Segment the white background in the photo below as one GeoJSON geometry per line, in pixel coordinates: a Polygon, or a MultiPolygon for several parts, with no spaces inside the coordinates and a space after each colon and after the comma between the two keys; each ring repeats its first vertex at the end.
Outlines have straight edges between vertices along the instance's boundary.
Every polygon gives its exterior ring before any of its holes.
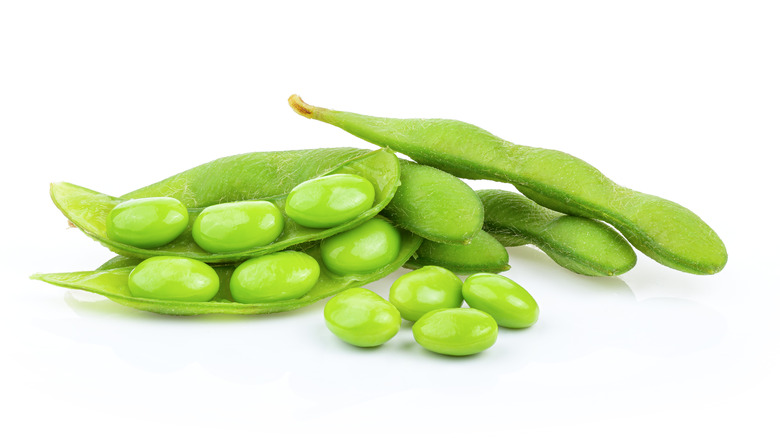
{"type": "MultiPolygon", "coordinates": [[[[777,162],[780,89],[778,12],[776,2],[735,1],[571,2],[165,2],[7,1],[0,6],[0,176],[2,183],[0,342],[0,432],[5,436],[161,436],[175,433],[196,436],[290,435],[387,436],[777,436],[780,303],[777,276],[777,162]],[[532,248],[511,249],[511,276],[536,296],[542,310],[538,325],[524,331],[502,330],[494,348],[471,358],[453,359],[426,352],[414,343],[409,325],[381,349],[360,350],[343,343],[326,331],[321,303],[289,314],[252,317],[166,317],[125,308],[106,300],[28,280],[30,273],[93,269],[112,254],[67,224],[48,198],[48,182],[63,180],[117,195],[220,156],[259,150],[369,145],[333,127],[294,115],[285,99],[294,92],[316,105],[380,116],[452,118],[467,121],[517,143],[563,150],[591,162],[620,184],[677,201],[703,217],[727,243],[731,261],[721,273],[707,277],[675,272],[641,255],[635,269],[619,278],[597,279],[569,273],[532,248]]],[[[397,274],[369,286],[384,296],[397,274]]],[[[473,187],[499,186],[478,181],[473,187]]]]}

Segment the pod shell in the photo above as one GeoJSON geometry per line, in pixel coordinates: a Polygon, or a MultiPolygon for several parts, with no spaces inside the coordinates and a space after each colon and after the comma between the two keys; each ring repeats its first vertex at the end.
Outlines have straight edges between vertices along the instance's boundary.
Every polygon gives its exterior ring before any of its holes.
{"type": "Polygon", "coordinates": [[[153,197],[125,201],[117,205],[109,213],[106,225],[107,236],[112,240],[140,248],[155,248],[171,242],[177,238],[187,228],[189,217],[187,210],[183,204],[176,199],[168,197],[153,197]]]}
{"type": "Polygon", "coordinates": [[[400,232],[387,221],[380,218],[374,218],[357,227],[334,236],[325,239],[320,243],[322,260],[328,270],[339,275],[362,274],[369,273],[381,268],[396,258],[400,250],[400,232]]]}
{"type": "Polygon", "coordinates": [[[320,268],[317,260],[305,253],[293,251],[284,251],[258,257],[245,261],[235,269],[230,280],[230,291],[233,298],[236,302],[248,304],[271,302],[296,299],[301,297],[314,287],[320,275],[320,268]]]}
{"type": "Polygon", "coordinates": [[[530,327],[538,320],[539,308],[534,298],[521,286],[509,278],[499,275],[487,273],[479,273],[470,276],[465,280],[462,291],[464,298],[470,307],[481,310],[491,315],[497,322],[501,326],[509,328],[523,328],[530,327]]]}
{"type": "Polygon", "coordinates": [[[358,175],[350,174],[333,174],[306,181],[293,188],[286,200],[285,209],[286,215],[300,225],[313,228],[329,228],[343,223],[353,219],[372,207],[375,197],[375,190],[370,181],[358,175]]]}
{"type": "Polygon", "coordinates": [[[324,310],[324,315],[327,328],[343,341],[359,347],[373,347],[383,344],[393,338],[400,329],[401,319],[399,311],[390,303],[374,292],[363,288],[352,288],[338,294],[327,303],[324,310]]]}
{"type": "Polygon", "coordinates": [[[198,215],[193,224],[192,235],[196,243],[203,249],[212,253],[226,253],[245,250],[266,245],[277,239],[284,229],[284,220],[280,210],[273,204],[267,201],[241,201],[214,205],[206,208],[198,215]]]}
{"type": "Polygon", "coordinates": [[[138,298],[187,302],[203,302],[212,300],[220,288],[219,277],[213,268],[202,262],[184,257],[164,256],[157,256],[144,260],[135,267],[128,276],[128,285],[131,295],[138,298]]]}
{"type": "Polygon", "coordinates": [[[463,282],[452,272],[442,267],[436,266],[426,266],[400,276],[392,285],[389,293],[389,300],[397,308],[404,319],[411,321],[416,321],[425,314],[433,310],[444,308],[456,308],[461,307],[463,300],[461,292],[463,282]]]}
{"type": "Polygon", "coordinates": [[[413,326],[413,334],[415,339],[420,345],[429,350],[441,354],[455,356],[464,356],[478,353],[494,345],[498,334],[498,326],[494,318],[481,310],[468,308],[458,308],[456,309],[440,309],[429,312],[419,319],[413,326]]]}

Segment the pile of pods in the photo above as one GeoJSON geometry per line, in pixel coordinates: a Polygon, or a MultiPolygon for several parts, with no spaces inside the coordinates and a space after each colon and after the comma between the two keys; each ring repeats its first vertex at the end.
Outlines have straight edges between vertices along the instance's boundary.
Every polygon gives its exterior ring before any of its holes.
{"type": "Polygon", "coordinates": [[[212,313],[259,314],[293,310],[337,294],[325,307],[326,326],[344,341],[362,347],[381,345],[397,334],[403,318],[414,322],[413,336],[426,349],[448,355],[471,355],[494,344],[499,326],[521,329],[537,322],[538,304],[522,287],[497,273],[509,269],[506,247],[530,244],[545,252],[557,265],[590,277],[621,275],[636,265],[635,248],[667,267],[695,274],[715,274],[725,266],[728,252],[716,233],[694,213],[676,203],[619,186],[589,164],[563,152],[511,144],[473,125],[453,120],[379,118],[310,106],[293,94],[288,102],[298,114],[336,126],[382,149],[331,148],[251,153],[220,158],[116,198],[68,183],[51,184],[51,199],[75,227],[119,255],[95,270],[32,276],[51,284],[93,292],[130,307],[163,314],[192,315],[212,313]],[[389,291],[389,301],[362,287],[403,267],[414,270],[398,278],[389,291]],[[459,178],[491,180],[513,184],[520,193],[498,190],[473,190],[459,178]],[[401,152],[417,162],[400,159],[393,152],[401,152]],[[463,283],[455,274],[472,274],[463,283]]]}

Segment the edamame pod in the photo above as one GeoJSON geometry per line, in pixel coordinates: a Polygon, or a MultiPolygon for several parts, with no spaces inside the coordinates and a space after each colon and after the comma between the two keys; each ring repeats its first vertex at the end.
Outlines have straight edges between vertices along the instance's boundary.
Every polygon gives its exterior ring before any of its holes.
{"type": "Polygon", "coordinates": [[[476,191],[485,206],[485,220],[483,228],[505,246],[518,246],[530,243],[539,248],[561,266],[579,274],[594,276],[608,276],[619,275],[631,269],[636,264],[636,255],[632,248],[624,238],[606,224],[590,219],[562,214],[541,206],[519,194],[501,190],[494,189],[476,191]]]}
{"type": "MultiPolygon", "coordinates": [[[[322,239],[355,227],[377,215],[390,201],[399,183],[399,173],[398,160],[392,152],[384,150],[365,152],[356,158],[351,158],[328,173],[346,173],[359,175],[370,181],[376,187],[376,198],[373,206],[354,219],[338,226],[326,229],[312,229],[301,226],[290,220],[284,220],[284,229],[277,239],[269,244],[245,250],[220,253],[210,253],[199,247],[192,236],[193,223],[205,205],[220,200],[227,202],[242,200],[237,198],[252,195],[260,196],[266,191],[275,195],[280,191],[275,184],[290,185],[287,180],[299,181],[300,175],[296,173],[281,178],[281,181],[267,180],[262,181],[249,177],[244,181],[235,175],[226,177],[232,184],[215,183],[220,191],[206,190],[199,186],[212,183],[202,177],[200,168],[193,169],[199,176],[190,178],[187,171],[180,178],[172,177],[171,187],[157,184],[127,196],[145,195],[180,196],[188,202],[190,222],[183,234],[170,243],[154,249],[140,248],[111,240],[106,233],[106,217],[114,207],[125,200],[66,183],[56,183],[51,185],[51,195],[55,204],[73,224],[89,236],[120,255],[141,258],[164,255],[186,257],[210,263],[234,262],[277,251],[302,243],[322,239]],[[182,179],[192,182],[195,195],[187,191],[181,192],[175,186],[182,179]],[[262,187],[245,187],[250,184],[262,184],[262,187]],[[232,186],[236,187],[236,193],[229,194],[232,186]]],[[[239,175],[245,175],[249,168],[240,166],[241,160],[232,160],[227,168],[235,168],[239,175]]],[[[285,194],[265,199],[284,210],[285,194]]],[[[299,159],[301,154],[296,150],[291,159],[299,159]]],[[[255,155],[245,155],[254,164],[255,155]]],[[[281,153],[273,153],[274,157],[279,158],[281,153]]],[[[309,154],[308,159],[315,159],[314,155],[309,154]]],[[[205,166],[213,170],[214,166],[205,166]]],[[[268,154],[260,154],[267,158],[268,154]]]]}
{"type": "Polygon", "coordinates": [[[434,242],[463,245],[471,241],[481,229],[483,220],[483,205],[472,188],[458,178],[439,169],[400,159],[400,175],[401,185],[390,202],[381,213],[401,227],[434,242]]]}
{"type": "Polygon", "coordinates": [[[415,269],[425,266],[441,266],[457,274],[469,274],[479,272],[489,272],[496,273],[510,269],[508,262],[508,254],[504,246],[487,232],[480,230],[468,245],[450,245],[424,240],[414,257],[410,258],[404,266],[410,269],[415,269]]]}
{"type": "Polygon", "coordinates": [[[638,249],[660,263],[675,269],[696,274],[713,274],[720,271],[727,263],[727,251],[721,239],[701,218],[679,204],[617,185],[588,163],[563,152],[512,144],[473,125],[453,120],[429,119],[396,119],[372,117],[311,106],[303,102],[296,94],[289,98],[290,105],[300,115],[329,123],[372,143],[404,153],[422,164],[434,166],[460,177],[492,180],[514,184],[518,190],[539,204],[560,212],[602,220],[614,226],[638,249]]]}
{"type": "Polygon", "coordinates": [[[305,306],[345,290],[370,283],[386,276],[398,269],[418,248],[423,239],[401,229],[401,248],[397,257],[390,263],[371,273],[342,276],[334,275],[325,269],[320,255],[319,246],[312,246],[304,252],[315,259],[320,266],[320,275],[313,288],[299,298],[272,302],[245,304],[234,302],[230,292],[230,278],[235,269],[234,265],[214,266],[219,277],[220,288],[217,294],[210,302],[187,302],[141,298],[132,296],[128,287],[128,275],[141,260],[119,256],[109,261],[95,271],[43,274],[37,274],[30,277],[58,286],[75,289],[79,289],[102,295],[120,304],[138,309],[157,313],[175,315],[219,314],[262,314],[289,311],[305,306]]]}

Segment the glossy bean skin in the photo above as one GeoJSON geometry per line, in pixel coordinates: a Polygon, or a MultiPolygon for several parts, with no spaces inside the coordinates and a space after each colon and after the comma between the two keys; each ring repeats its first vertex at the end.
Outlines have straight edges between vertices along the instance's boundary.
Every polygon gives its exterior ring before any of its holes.
{"type": "Polygon", "coordinates": [[[484,215],[482,204],[473,189],[458,178],[438,169],[401,159],[400,164],[400,174],[401,184],[391,201],[383,211],[383,215],[399,226],[433,242],[462,245],[470,242],[481,229],[484,215]]]}
{"type": "Polygon", "coordinates": [[[689,210],[674,202],[619,186],[588,163],[563,152],[514,144],[499,138],[476,126],[453,120],[431,119],[393,119],[373,117],[315,107],[305,103],[295,94],[289,101],[294,110],[303,116],[329,123],[372,143],[404,153],[419,163],[434,166],[460,177],[476,179],[489,179],[513,184],[521,192],[540,205],[567,214],[602,220],[614,226],[638,249],[660,263],[672,268],[695,274],[714,274],[724,268],[728,258],[725,246],[715,232],[700,218],[689,210]]]}
{"type": "Polygon", "coordinates": [[[235,202],[213,205],[205,208],[195,219],[192,230],[192,237],[199,246],[210,253],[226,253],[247,250],[269,244],[278,238],[284,227],[284,220],[280,211],[274,204],[266,201],[239,201],[235,202]]]}
{"type": "Polygon", "coordinates": [[[117,205],[109,211],[106,227],[106,232],[108,237],[119,242],[141,248],[155,248],[169,243],[177,238],[187,227],[189,220],[188,211],[180,201],[169,197],[152,197],[125,201],[117,205]]]}
{"type": "Polygon", "coordinates": [[[203,302],[212,300],[220,289],[220,280],[214,269],[205,263],[195,260],[178,257],[160,256],[146,259],[132,269],[128,276],[128,287],[133,297],[147,299],[186,302],[203,302]]]}
{"type": "Polygon", "coordinates": [[[399,312],[394,306],[377,294],[364,288],[352,288],[338,294],[329,300],[324,309],[324,315],[327,328],[343,341],[359,347],[374,347],[385,343],[394,337],[400,329],[401,319],[399,312]]]}
{"type": "Polygon", "coordinates": [[[485,207],[486,217],[483,228],[505,246],[518,246],[530,243],[542,250],[559,265],[576,273],[592,276],[610,276],[619,275],[628,271],[636,265],[636,254],[627,241],[616,231],[604,223],[586,218],[562,214],[541,206],[521,194],[501,190],[481,190],[477,192],[485,207]]]}
{"type": "Polygon", "coordinates": [[[293,188],[285,201],[285,212],[288,217],[303,226],[313,228],[329,228],[343,223],[355,218],[372,206],[374,199],[374,187],[368,180],[357,175],[345,174],[333,174],[306,181],[293,188]]]}
{"type": "Polygon", "coordinates": [[[498,334],[498,327],[496,321],[488,314],[480,310],[467,308],[458,308],[456,309],[440,309],[429,312],[422,316],[413,326],[413,335],[418,344],[429,350],[443,355],[460,356],[472,355],[481,352],[494,345],[498,334]]]}
{"type": "Polygon", "coordinates": [[[233,263],[309,242],[317,241],[354,227],[368,220],[380,212],[391,200],[399,183],[400,172],[397,157],[388,150],[369,151],[357,149],[339,153],[324,148],[321,153],[294,151],[250,154],[218,160],[195,168],[125,196],[159,195],[177,197],[187,206],[191,221],[184,233],[174,241],[162,247],[146,249],[118,242],[109,238],[106,229],[107,216],[114,207],[126,200],[67,183],[55,183],[51,185],[51,197],[55,204],[72,223],[87,235],[118,254],[138,258],[145,258],[162,255],[187,257],[210,263],[233,263]],[[343,224],[325,229],[314,229],[302,226],[285,219],[282,234],[270,244],[239,251],[212,253],[198,246],[192,235],[193,222],[206,206],[221,202],[244,201],[243,197],[267,193],[274,196],[263,200],[273,203],[280,210],[284,208],[286,194],[280,192],[301,182],[301,178],[326,166],[309,167],[308,163],[297,161],[303,159],[315,161],[319,158],[337,167],[326,172],[356,174],[372,181],[376,188],[376,198],[373,206],[358,217],[343,224]],[[286,175],[270,171],[274,167],[293,173],[286,175]],[[301,164],[303,171],[296,170],[295,164],[301,164]],[[347,159],[339,165],[333,161],[347,159]],[[266,163],[272,159],[279,160],[275,163],[266,163]],[[353,150],[360,152],[355,158],[353,150]]]}
{"type": "Polygon", "coordinates": [[[414,257],[408,260],[404,267],[414,269],[426,266],[440,266],[458,274],[469,274],[479,272],[501,272],[510,269],[508,262],[509,257],[505,247],[495,238],[481,229],[468,245],[454,245],[438,243],[424,240],[414,257]]]}
{"type": "Polygon", "coordinates": [[[410,321],[416,321],[425,314],[433,310],[444,308],[460,308],[463,301],[461,290],[463,283],[457,276],[447,269],[436,266],[426,266],[400,276],[392,285],[389,293],[389,300],[398,310],[403,318],[410,321]]]}
{"type": "Polygon", "coordinates": [[[470,307],[481,310],[491,315],[500,326],[511,328],[524,328],[529,327],[538,321],[539,311],[538,304],[534,299],[525,289],[509,278],[494,274],[486,273],[479,273],[470,276],[464,281],[463,290],[463,296],[470,307]]]}
{"type": "Polygon", "coordinates": [[[311,290],[318,281],[320,274],[320,268],[317,260],[305,253],[293,251],[283,251],[277,253],[269,254],[248,260],[240,264],[234,271],[230,281],[230,289],[233,299],[240,303],[262,303],[296,299],[301,297],[311,290]]]}
{"type": "Polygon", "coordinates": [[[304,251],[319,262],[321,274],[317,282],[309,292],[299,298],[279,301],[254,303],[249,304],[236,302],[230,292],[230,281],[236,265],[219,265],[213,267],[220,279],[220,290],[212,300],[204,302],[187,302],[167,300],[152,300],[135,297],[130,293],[128,286],[128,275],[143,260],[119,256],[110,260],[94,271],[37,274],[30,277],[61,287],[83,290],[103,296],[122,305],[137,309],[156,313],[172,315],[229,314],[263,314],[289,311],[303,307],[348,289],[365,285],[388,275],[401,267],[420,245],[423,238],[401,230],[401,249],[397,258],[387,265],[371,273],[340,276],[327,272],[323,264],[318,246],[309,247],[304,251]]]}
{"type": "Polygon", "coordinates": [[[388,264],[397,257],[400,246],[400,233],[392,224],[381,218],[373,218],[360,226],[323,240],[320,245],[323,261],[328,270],[339,275],[363,274],[372,272],[388,264]]]}

